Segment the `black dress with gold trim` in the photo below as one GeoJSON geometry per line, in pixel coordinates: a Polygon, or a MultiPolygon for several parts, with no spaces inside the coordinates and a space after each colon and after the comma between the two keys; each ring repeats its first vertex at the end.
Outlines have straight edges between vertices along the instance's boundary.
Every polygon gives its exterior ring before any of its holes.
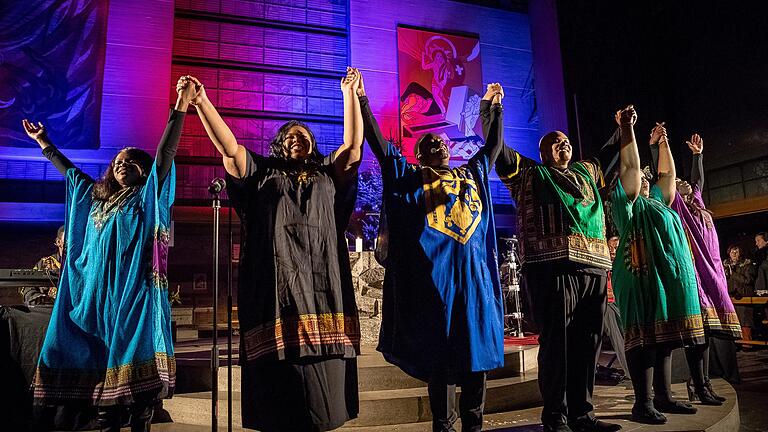
{"type": "Polygon", "coordinates": [[[355,203],[357,181],[337,182],[330,156],[316,161],[299,162],[263,156],[247,151],[246,175],[239,179],[227,175],[227,192],[241,220],[242,242],[238,281],[238,315],[241,331],[240,360],[243,370],[243,426],[267,430],[332,429],[357,415],[356,357],[359,353],[360,332],[349,261],[344,234],[355,203]]]}

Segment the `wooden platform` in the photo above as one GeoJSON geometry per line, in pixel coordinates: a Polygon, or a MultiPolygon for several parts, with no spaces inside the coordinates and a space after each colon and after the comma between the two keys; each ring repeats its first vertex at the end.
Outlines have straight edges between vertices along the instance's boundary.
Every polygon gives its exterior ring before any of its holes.
{"type": "Polygon", "coordinates": [[[768,296],[764,296],[760,297],[744,297],[737,299],[735,297],[731,297],[733,304],[744,305],[759,305],[768,303],[768,296]]]}

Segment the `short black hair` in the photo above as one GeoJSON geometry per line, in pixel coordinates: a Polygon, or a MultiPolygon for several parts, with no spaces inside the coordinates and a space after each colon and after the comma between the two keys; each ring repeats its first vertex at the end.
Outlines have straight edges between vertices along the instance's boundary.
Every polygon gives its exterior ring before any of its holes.
{"type": "Polygon", "coordinates": [[[420,153],[420,148],[423,143],[429,140],[442,139],[441,137],[436,134],[428,132],[419,137],[415,144],[413,149],[414,155],[417,159],[420,153]]]}
{"type": "Polygon", "coordinates": [[[762,240],[768,241],[768,233],[764,231],[763,231],[756,233],[755,237],[760,236],[764,239],[762,240]]]}

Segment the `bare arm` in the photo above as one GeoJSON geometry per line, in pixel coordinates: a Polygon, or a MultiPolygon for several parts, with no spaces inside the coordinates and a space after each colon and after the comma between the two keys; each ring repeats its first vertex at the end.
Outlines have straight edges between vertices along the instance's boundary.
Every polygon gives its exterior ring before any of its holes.
{"type": "Polygon", "coordinates": [[[631,105],[620,111],[621,148],[620,146],[620,181],[629,200],[633,201],[638,197],[641,187],[641,173],[639,153],[633,127],[637,118],[634,108],[631,105]]]}
{"type": "Polygon", "coordinates": [[[364,136],[374,155],[383,168],[387,165],[382,163],[385,159],[388,152],[389,144],[382,134],[377,121],[372,112],[369,101],[366,94],[362,77],[361,76],[360,84],[356,92],[358,97],[358,102],[361,109],[363,122],[364,136]]]}
{"type": "Polygon", "coordinates": [[[658,178],[656,184],[661,190],[665,202],[669,205],[673,202],[676,194],[676,171],[674,162],[667,138],[666,131],[664,131],[662,137],[659,141],[659,158],[657,170],[658,174],[658,178]]]}
{"type": "Polygon", "coordinates": [[[206,95],[203,85],[195,77],[188,77],[196,84],[197,90],[197,95],[191,102],[196,107],[201,121],[209,137],[218,151],[222,155],[224,167],[228,174],[236,178],[242,178],[246,173],[246,149],[238,143],[234,135],[231,130],[226,124],[206,95]]]}
{"type": "Polygon", "coordinates": [[[361,84],[362,77],[359,71],[355,68],[347,67],[347,76],[341,81],[341,89],[343,94],[344,112],[344,127],[343,144],[337,149],[333,163],[337,179],[348,179],[354,176],[360,163],[362,156],[363,128],[363,121],[360,103],[356,94],[357,90],[361,84]]]}
{"type": "Polygon", "coordinates": [[[422,69],[426,70],[431,68],[433,64],[433,62],[427,62],[426,57],[426,53],[422,53],[422,60],[421,65],[422,69]]]}

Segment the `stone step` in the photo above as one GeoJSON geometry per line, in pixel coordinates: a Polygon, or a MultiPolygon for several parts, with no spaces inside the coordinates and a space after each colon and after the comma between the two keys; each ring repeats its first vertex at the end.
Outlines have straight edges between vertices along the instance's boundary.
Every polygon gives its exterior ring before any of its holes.
{"type": "MultiPolygon", "coordinates": [[[[431,420],[431,412],[429,406],[429,398],[426,386],[422,387],[388,390],[365,391],[360,393],[360,413],[357,419],[348,422],[348,426],[366,426],[402,424],[422,422],[431,420]]],[[[492,380],[487,382],[487,387],[485,412],[490,413],[507,411],[534,406],[541,401],[535,373],[527,373],[521,376],[492,380]]]]}
{"type": "MultiPolygon", "coordinates": [[[[538,424],[541,411],[540,407],[523,409],[497,413],[486,413],[483,417],[483,431],[492,430],[512,431],[519,427],[529,426],[538,424]]],[[[364,426],[354,426],[350,421],[341,428],[346,432],[432,432],[432,425],[431,420],[422,422],[392,425],[364,426]]],[[[461,430],[461,419],[457,419],[455,426],[456,431],[461,430]]],[[[529,429],[520,429],[521,432],[530,430],[529,429]]]]}
{"type": "MultiPolygon", "coordinates": [[[[518,427],[538,424],[541,408],[530,408],[508,412],[489,414],[484,415],[483,430],[497,430],[510,431],[509,427],[518,427]]],[[[369,426],[343,426],[341,430],[352,432],[432,432],[431,421],[415,423],[395,425],[369,426]]],[[[205,425],[186,424],[180,422],[157,424],[152,424],[152,430],[156,432],[210,432],[210,417],[207,417],[208,421],[205,425]]],[[[233,417],[233,432],[246,432],[253,431],[253,429],[244,429],[239,424],[235,427],[235,420],[233,417]]],[[[459,418],[455,426],[456,430],[461,430],[461,421],[459,418]]],[[[128,428],[123,430],[127,432],[128,428]]]]}
{"type": "MultiPolygon", "coordinates": [[[[397,367],[387,362],[381,353],[375,351],[361,354],[357,359],[358,363],[358,391],[385,390],[424,387],[425,383],[407,375],[397,367]]],[[[536,366],[536,357],[538,353],[538,346],[530,346],[523,349],[516,347],[506,347],[505,352],[505,367],[493,370],[489,374],[488,379],[492,380],[519,376],[521,372],[533,370],[536,366]]],[[[219,370],[218,379],[219,390],[227,389],[228,375],[226,364],[226,358],[222,358],[223,362],[219,370]]],[[[232,370],[233,390],[239,390],[241,383],[241,370],[239,366],[233,366],[232,370]]],[[[206,369],[193,371],[188,368],[190,373],[199,373],[210,374],[206,369]]],[[[205,364],[210,365],[206,360],[205,364]]]]}
{"type": "MultiPolygon", "coordinates": [[[[360,392],[360,416],[347,424],[355,426],[389,425],[429,421],[431,416],[427,391],[425,387],[384,390],[364,391],[360,392]]],[[[530,407],[540,402],[535,371],[515,377],[487,381],[486,412],[491,413],[530,407]]],[[[186,424],[205,425],[210,423],[211,401],[211,391],[175,395],[173,399],[164,401],[164,406],[171,414],[174,421],[186,424]]],[[[241,428],[240,414],[241,410],[240,401],[242,393],[233,388],[233,425],[241,428]]],[[[219,424],[226,424],[227,400],[226,389],[219,389],[219,424]]]]}

